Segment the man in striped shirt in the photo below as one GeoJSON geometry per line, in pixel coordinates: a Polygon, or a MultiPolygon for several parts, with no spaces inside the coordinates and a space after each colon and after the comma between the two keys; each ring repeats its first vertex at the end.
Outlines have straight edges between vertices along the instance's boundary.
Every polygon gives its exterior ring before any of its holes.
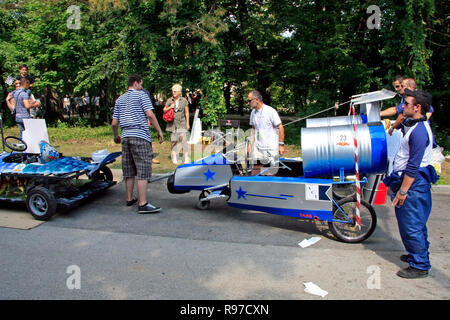
{"type": "Polygon", "coordinates": [[[122,143],[122,164],[123,176],[126,182],[127,206],[130,206],[139,201],[138,213],[142,214],[159,212],[162,209],[147,202],[147,191],[148,181],[151,177],[151,168],[153,155],[149,124],[149,121],[158,132],[158,138],[160,143],[164,142],[163,134],[156,117],[152,110],[154,109],[148,95],[143,90],[143,81],[141,77],[137,75],[131,75],[128,80],[128,91],[119,97],[116,102],[111,125],[114,136],[114,140],[116,144],[122,143]],[[133,198],[133,191],[136,176],[137,178],[138,199],[133,198]],[[122,136],[119,136],[118,131],[119,124],[122,131],[122,136]]]}

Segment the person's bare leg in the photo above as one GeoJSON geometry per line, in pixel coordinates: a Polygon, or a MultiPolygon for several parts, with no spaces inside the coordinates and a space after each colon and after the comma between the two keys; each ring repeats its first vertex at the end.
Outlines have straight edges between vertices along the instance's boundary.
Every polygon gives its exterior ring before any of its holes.
{"type": "Polygon", "coordinates": [[[181,141],[182,147],[182,149],[184,157],[184,161],[185,163],[189,163],[191,162],[190,151],[190,147],[188,143],[187,142],[187,136],[185,132],[182,137],[182,143],[181,141]]]}
{"type": "Polygon", "coordinates": [[[175,141],[171,141],[171,157],[172,161],[174,164],[178,164],[178,158],[177,160],[178,156],[177,151],[176,145],[177,147],[177,142],[175,141]]]}
{"type": "Polygon", "coordinates": [[[128,177],[130,178],[126,178],[126,189],[127,201],[132,201],[133,199],[133,191],[134,187],[135,179],[134,177],[128,177]]]}
{"type": "Polygon", "coordinates": [[[137,182],[138,196],[139,202],[139,206],[145,206],[143,205],[147,204],[147,192],[148,180],[144,179],[146,180],[138,180],[137,182]]]}

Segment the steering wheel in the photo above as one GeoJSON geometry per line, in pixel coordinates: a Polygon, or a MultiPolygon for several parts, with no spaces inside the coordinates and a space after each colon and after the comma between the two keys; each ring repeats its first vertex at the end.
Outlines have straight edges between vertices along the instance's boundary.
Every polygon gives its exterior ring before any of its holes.
{"type": "Polygon", "coordinates": [[[27,148],[27,144],[21,139],[13,136],[9,136],[3,139],[6,146],[10,149],[14,151],[22,152],[26,150],[27,148]]]}

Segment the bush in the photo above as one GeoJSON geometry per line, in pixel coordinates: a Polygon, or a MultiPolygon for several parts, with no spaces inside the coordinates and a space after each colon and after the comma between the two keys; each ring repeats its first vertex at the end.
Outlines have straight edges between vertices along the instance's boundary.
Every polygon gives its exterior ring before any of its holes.
{"type": "Polygon", "coordinates": [[[443,150],[444,155],[450,155],[450,129],[439,129],[439,127],[434,125],[433,132],[435,136],[436,143],[440,146],[444,148],[444,152],[443,150]]]}

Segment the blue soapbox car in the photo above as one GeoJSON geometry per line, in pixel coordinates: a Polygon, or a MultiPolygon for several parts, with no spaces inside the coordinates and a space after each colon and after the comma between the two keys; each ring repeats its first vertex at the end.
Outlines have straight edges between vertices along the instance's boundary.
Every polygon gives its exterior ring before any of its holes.
{"type": "Polygon", "coordinates": [[[59,207],[67,209],[73,207],[116,184],[113,180],[113,174],[107,165],[115,161],[122,153],[118,152],[109,154],[97,164],[89,157],[66,157],[59,153],[45,141],[40,142],[40,154],[26,153],[27,145],[23,140],[16,137],[9,136],[3,139],[3,151],[0,155],[0,201],[16,203],[26,203],[29,212],[36,220],[49,220],[56,212],[59,207]],[[5,146],[9,148],[12,152],[5,152],[5,146]]]}

